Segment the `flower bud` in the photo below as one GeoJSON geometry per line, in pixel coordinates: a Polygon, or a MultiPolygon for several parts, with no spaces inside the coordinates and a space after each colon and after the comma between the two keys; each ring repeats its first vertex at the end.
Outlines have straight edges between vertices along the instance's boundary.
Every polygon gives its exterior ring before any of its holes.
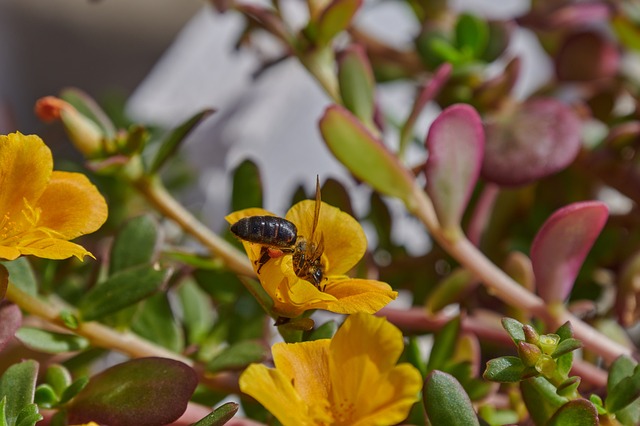
{"type": "Polygon", "coordinates": [[[535,364],[535,369],[541,374],[546,377],[551,377],[556,369],[556,364],[552,357],[546,354],[541,354],[535,364]]]}
{"type": "Polygon", "coordinates": [[[536,330],[530,325],[529,326],[528,324],[523,326],[523,330],[525,337],[526,342],[531,344],[538,345],[540,337],[536,330]]]}
{"type": "Polygon", "coordinates": [[[530,367],[536,365],[538,360],[541,355],[541,351],[539,347],[533,344],[522,341],[520,341],[517,346],[518,354],[525,366],[530,367]]]}
{"type": "Polygon", "coordinates": [[[560,336],[556,334],[547,334],[540,336],[539,342],[539,346],[545,354],[550,355],[555,351],[560,341],[560,336]]]}
{"type": "Polygon", "coordinates": [[[61,120],[68,136],[76,148],[88,158],[94,157],[102,151],[104,134],[100,127],[92,120],[80,113],[77,109],[67,102],[59,98],[48,96],[37,100],[35,107],[35,114],[42,120],[46,122],[57,120],[61,120]]]}

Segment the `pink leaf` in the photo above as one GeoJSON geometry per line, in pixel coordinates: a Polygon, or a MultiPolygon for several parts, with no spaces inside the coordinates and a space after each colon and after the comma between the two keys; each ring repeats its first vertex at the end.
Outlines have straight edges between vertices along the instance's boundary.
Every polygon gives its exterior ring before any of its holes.
{"type": "Polygon", "coordinates": [[[528,184],[564,169],[575,159],[581,147],[581,121],[572,109],[554,98],[536,98],[528,101],[486,123],[486,145],[482,173],[484,179],[502,186],[514,186],[528,184]]]}
{"type": "Polygon", "coordinates": [[[431,126],[425,143],[429,153],[425,168],[427,180],[427,191],[433,202],[439,220],[445,229],[459,226],[460,221],[477,180],[482,162],[484,146],[484,134],[480,117],[476,111],[470,105],[458,104],[446,108],[436,119],[431,126]]]}
{"type": "Polygon", "coordinates": [[[0,301],[0,351],[4,348],[13,337],[15,333],[21,325],[22,319],[20,308],[18,306],[7,301],[0,301]]]}
{"type": "Polygon", "coordinates": [[[567,298],[573,287],[575,280],[584,260],[602,229],[608,217],[608,208],[604,203],[596,201],[586,201],[571,204],[560,209],[550,216],[548,220],[542,225],[531,246],[531,259],[539,295],[548,303],[562,302],[567,298]]]}

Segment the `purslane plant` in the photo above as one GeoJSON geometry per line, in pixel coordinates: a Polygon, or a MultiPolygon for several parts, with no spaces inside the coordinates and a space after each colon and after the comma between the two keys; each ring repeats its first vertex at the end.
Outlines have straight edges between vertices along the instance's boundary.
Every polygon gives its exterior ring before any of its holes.
{"type": "MultiPolygon", "coordinates": [[[[0,266],[0,356],[25,353],[24,347],[57,357],[45,367],[32,359],[9,365],[0,378],[0,424],[31,425],[44,416],[54,424],[169,424],[177,420],[200,425],[225,424],[239,408],[234,402],[210,411],[226,395],[237,394],[248,418],[237,421],[292,424],[514,424],[639,424],[640,377],[633,356],[638,348],[624,330],[637,320],[638,228],[635,207],[627,215],[610,210],[600,194],[604,182],[637,204],[637,112],[612,107],[637,98],[637,83],[621,66],[620,55],[633,56],[639,43],[631,5],[538,1],[518,21],[493,21],[448,9],[446,2],[406,1],[420,28],[412,50],[399,50],[365,32],[353,20],[364,4],[359,0],[307,1],[308,19],[302,28],[290,25],[279,1],[269,5],[213,0],[219,11],[235,10],[248,20],[240,44],[248,45],[256,34],[271,34],[282,47],[282,56],[296,59],[325,90],[331,103],[319,119],[319,131],[334,156],[361,182],[374,190],[368,212],[357,216],[342,185],[326,180],[317,229],[312,225],[316,203],[300,193],[286,217],[306,238],[318,231],[322,281],[313,283],[290,251],[266,253],[260,244],[244,242],[244,248],[227,232],[213,233],[171,195],[159,173],[176,171],[178,145],[211,111],[200,112],[163,137],[140,125],[114,124],[92,99],[74,89],[38,101],[35,112],[44,120],[60,120],[110,201],[112,223],[102,233],[116,234],[111,243],[90,246],[98,262],[59,261],[69,257],[83,258],[89,251],[67,240],[95,231],[107,219],[104,199],[82,175],[52,171],[51,154],[37,137],[14,134],[0,138],[0,178],[4,183],[0,205],[5,211],[0,257],[13,260],[0,266]],[[557,78],[525,100],[512,94],[524,63],[507,50],[515,25],[536,33],[553,59],[557,78]],[[395,126],[376,99],[376,83],[394,78],[418,83],[408,118],[398,125],[399,150],[391,150],[389,126],[395,126]],[[417,257],[390,236],[393,220],[382,195],[396,197],[424,226],[435,243],[430,252],[417,257]],[[193,252],[174,232],[165,240],[157,219],[144,214],[121,224],[140,204],[122,188],[133,189],[164,217],[201,243],[203,251],[193,252]],[[442,109],[425,136],[413,129],[422,111],[430,101],[442,109]],[[131,357],[97,374],[88,371],[111,350],[131,357]],[[316,309],[351,314],[341,325],[310,314],[316,309]],[[361,221],[375,229],[377,244],[368,254],[361,221]],[[385,306],[401,291],[410,295],[412,308],[385,306]],[[427,160],[414,164],[407,145],[416,139],[427,160]],[[433,332],[433,347],[424,355],[418,336],[433,332]],[[568,86],[576,96],[571,105],[560,100],[568,86]],[[590,135],[588,125],[596,121],[606,132],[590,135]],[[608,35],[595,31],[594,22],[610,28],[608,35]],[[287,342],[270,346],[276,332],[287,342]],[[484,72],[500,62],[503,71],[484,72]]],[[[249,161],[234,170],[234,191],[228,221],[271,213],[261,208],[260,171],[249,161]]]]}

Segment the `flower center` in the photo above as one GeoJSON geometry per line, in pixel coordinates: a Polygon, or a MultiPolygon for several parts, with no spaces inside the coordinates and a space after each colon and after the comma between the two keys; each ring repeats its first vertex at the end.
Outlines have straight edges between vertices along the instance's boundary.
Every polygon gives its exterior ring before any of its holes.
{"type": "Polygon", "coordinates": [[[19,245],[24,246],[35,240],[41,239],[44,237],[52,237],[57,235],[58,233],[44,226],[38,226],[41,212],[41,208],[35,208],[25,199],[23,199],[24,207],[17,218],[12,218],[10,213],[6,212],[0,220],[0,244],[4,246],[15,246],[19,245]]]}
{"type": "Polygon", "coordinates": [[[355,404],[347,399],[343,399],[332,406],[332,410],[333,416],[335,420],[334,425],[349,425],[354,423],[355,404]]]}

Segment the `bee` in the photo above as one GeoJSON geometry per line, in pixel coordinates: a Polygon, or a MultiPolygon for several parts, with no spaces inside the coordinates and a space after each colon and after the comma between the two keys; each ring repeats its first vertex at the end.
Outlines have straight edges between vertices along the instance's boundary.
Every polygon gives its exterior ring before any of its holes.
{"type": "Polygon", "coordinates": [[[275,216],[252,216],[241,219],[231,226],[231,232],[240,239],[249,242],[262,245],[260,258],[255,262],[258,266],[257,273],[259,274],[261,269],[270,259],[280,257],[287,254],[292,255],[293,266],[295,274],[299,277],[312,283],[318,288],[323,290],[322,283],[324,279],[324,267],[321,259],[324,249],[323,235],[316,241],[316,231],[321,205],[319,178],[317,178],[314,214],[311,235],[307,238],[298,234],[296,225],[283,218],[275,216]]]}

